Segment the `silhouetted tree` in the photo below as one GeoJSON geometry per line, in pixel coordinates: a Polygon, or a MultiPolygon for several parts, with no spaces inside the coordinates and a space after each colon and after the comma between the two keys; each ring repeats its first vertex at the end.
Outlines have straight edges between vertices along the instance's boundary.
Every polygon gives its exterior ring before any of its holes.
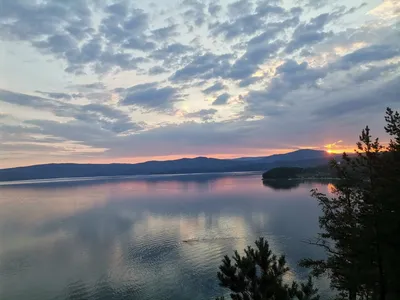
{"type": "MultiPolygon", "coordinates": [[[[305,283],[299,284],[293,281],[291,285],[284,283],[283,277],[289,270],[284,256],[278,257],[272,254],[267,241],[261,238],[255,242],[256,247],[255,249],[249,246],[244,251],[245,255],[241,257],[236,250],[231,260],[228,256],[224,257],[222,264],[219,268],[218,277],[221,286],[230,289],[230,298],[236,300],[304,300],[318,300],[317,290],[313,285],[311,278],[305,283]]],[[[222,300],[224,297],[216,299],[222,300]]]]}
{"type": "Polygon", "coordinates": [[[399,193],[400,167],[400,115],[388,108],[386,114],[387,125],[384,130],[393,138],[388,147],[381,146],[379,139],[372,139],[368,126],[361,133],[355,157],[350,157],[344,154],[341,162],[332,161],[332,166],[336,171],[340,179],[336,186],[333,197],[329,197],[317,190],[312,190],[312,195],[319,200],[323,213],[319,220],[321,231],[317,239],[311,242],[325,249],[328,257],[324,260],[316,260],[306,259],[301,262],[302,266],[311,267],[315,276],[325,273],[331,278],[331,287],[339,291],[339,299],[370,299],[389,300],[400,299],[399,289],[396,278],[400,267],[398,255],[400,251],[399,235],[400,229],[400,198],[399,193]]]}

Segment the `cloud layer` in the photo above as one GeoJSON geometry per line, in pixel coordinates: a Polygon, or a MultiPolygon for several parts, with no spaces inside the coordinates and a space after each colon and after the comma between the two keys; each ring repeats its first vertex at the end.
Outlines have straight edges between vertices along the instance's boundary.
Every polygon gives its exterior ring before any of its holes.
{"type": "Polygon", "coordinates": [[[380,3],[314,1],[310,0],[286,2],[261,0],[207,1],[189,0],[150,4],[146,1],[59,1],[32,2],[21,0],[5,0],[0,11],[0,36],[3,41],[0,92],[0,168],[26,164],[66,161],[135,161],[155,157],[186,155],[257,155],[306,147],[320,148],[339,140],[345,145],[353,144],[360,129],[368,123],[381,135],[384,109],[388,106],[399,110],[400,35],[396,27],[400,9],[398,1],[390,0],[380,3]]]}

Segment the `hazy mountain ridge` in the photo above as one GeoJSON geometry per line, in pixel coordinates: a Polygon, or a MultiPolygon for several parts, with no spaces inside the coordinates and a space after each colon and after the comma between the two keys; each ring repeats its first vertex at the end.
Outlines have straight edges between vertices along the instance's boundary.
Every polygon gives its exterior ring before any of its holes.
{"type": "Polygon", "coordinates": [[[164,161],[151,161],[134,164],[75,164],[71,163],[38,165],[5,169],[0,170],[0,181],[7,181],[72,177],[118,176],[161,174],[198,173],[227,172],[254,171],[265,171],[273,168],[282,166],[301,167],[307,167],[320,165],[326,163],[335,156],[330,155],[324,151],[303,149],[284,154],[280,154],[264,157],[243,158],[235,159],[220,159],[203,157],[191,158],[184,158],[176,160],[164,161]]]}

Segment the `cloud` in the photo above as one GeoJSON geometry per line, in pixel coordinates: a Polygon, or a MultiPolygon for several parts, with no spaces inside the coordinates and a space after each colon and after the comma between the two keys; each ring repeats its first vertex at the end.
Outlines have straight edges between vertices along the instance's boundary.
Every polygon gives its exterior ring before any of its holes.
{"type": "Polygon", "coordinates": [[[215,2],[210,2],[208,6],[208,12],[211,16],[216,17],[221,10],[222,10],[222,6],[215,2]]]}
{"type": "Polygon", "coordinates": [[[97,90],[105,90],[106,88],[105,84],[102,82],[92,82],[94,83],[84,84],[78,84],[67,86],[72,89],[76,89],[80,91],[97,90]]]}
{"type": "Polygon", "coordinates": [[[36,92],[46,96],[50,98],[56,99],[61,100],[59,99],[64,99],[69,100],[75,98],[82,98],[83,96],[83,94],[79,93],[75,93],[71,94],[54,92],[50,92],[36,91],[36,92]]]}
{"type": "Polygon", "coordinates": [[[246,15],[248,15],[252,10],[253,3],[251,1],[245,0],[238,0],[236,1],[231,3],[227,5],[228,14],[230,17],[231,18],[235,18],[239,16],[246,15]]]}
{"type": "Polygon", "coordinates": [[[2,12],[0,16],[0,35],[6,40],[17,40],[26,41],[43,53],[63,60],[67,63],[66,72],[78,75],[82,75],[89,71],[102,74],[117,68],[124,70],[130,70],[138,68],[138,64],[143,62],[144,58],[134,55],[131,51],[125,52],[124,49],[133,50],[147,51],[155,48],[155,44],[146,33],[149,29],[149,18],[147,13],[140,9],[136,9],[127,4],[122,2],[109,5],[104,8],[105,16],[99,20],[94,20],[91,5],[89,1],[67,2],[52,0],[49,1],[29,3],[25,1],[9,1],[2,6],[2,12]]]}
{"type": "Polygon", "coordinates": [[[77,121],[84,122],[115,133],[120,133],[130,131],[136,131],[141,130],[143,126],[132,121],[128,113],[107,105],[94,103],[83,105],[78,105],[45,98],[28,95],[4,90],[0,90],[0,101],[8,102],[9,103],[47,111],[54,113],[55,116],[61,117],[72,118],[77,121]]]}
{"type": "Polygon", "coordinates": [[[36,40],[42,38],[43,35],[47,36],[51,36],[60,31],[60,28],[74,28],[76,31],[76,36],[84,36],[89,29],[91,21],[91,11],[86,1],[82,1],[71,3],[60,1],[49,1],[44,3],[20,1],[3,1],[0,17],[3,22],[0,23],[0,32],[3,37],[11,38],[13,37],[22,40],[36,40]]]}
{"type": "Polygon", "coordinates": [[[216,83],[201,91],[206,95],[211,94],[217,92],[221,90],[225,89],[225,87],[222,82],[216,82],[216,83]]]}
{"type": "Polygon", "coordinates": [[[152,42],[148,41],[147,41],[141,36],[137,37],[132,37],[127,40],[126,41],[122,46],[125,48],[129,49],[140,50],[144,51],[153,50],[156,46],[156,44],[152,42]]]}
{"type": "Polygon", "coordinates": [[[215,109],[203,109],[195,112],[187,113],[184,116],[187,118],[198,118],[204,121],[208,121],[212,119],[217,112],[217,110],[215,109]]]}
{"type": "MultiPolygon", "coordinates": [[[[245,4],[248,1],[242,0],[233,3],[231,7],[231,14],[239,14],[239,16],[230,20],[223,22],[218,21],[209,25],[211,35],[215,37],[222,36],[225,40],[229,41],[235,38],[242,36],[250,36],[264,29],[268,28],[267,17],[273,15],[277,15],[282,16],[286,13],[283,8],[275,5],[270,5],[263,1],[259,2],[255,12],[253,12],[242,14],[232,11],[238,10],[238,7],[245,4]]],[[[246,7],[246,13],[248,10],[246,7]]]]}
{"type": "Polygon", "coordinates": [[[23,123],[35,126],[35,130],[39,130],[39,133],[57,137],[61,137],[67,140],[74,141],[82,142],[88,144],[94,141],[101,139],[112,139],[114,135],[110,132],[92,124],[78,121],[71,121],[63,123],[61,122],[46,120],[28,120],[23,123]]]}
{"type": "Polygon", "coordinates": [[[144,84],[133,86],[127,89],[123,89],[117,90],[123,94],[123,98],[120,102],[121,105],[128,106],[134,106],[146,109],[150,111],[160,111],[164,112],[172,110],[176,102],[182,101],[181,96],[178,89],[171,86],[159,87],[157,83],[153,83],[149,84],[144,84]]]}
{"type": "Polygon", "coordinates": [[[342,69],[348,69],[355,65],[362,64],[360,63],[379,61],[385,60],[400,56],[400,49],[398,45],[386,44],[382,44],[380,45],[373,45],[362,48],[344,56],[338,61],[337,66],[342,69]]]}
{"type": "Polygon", "coordinates": [[[124,0],[40,1],[5,1],[0,10],[0,37],[4,42],[6,59],[3,74],[9,79],[0,91],[0,100],[3,104],[1,121],[11,126],[1,128],[1,135],[9,141],[25,141],[39,136],[57,139],[53,143],[71,142],[95,149],[109,149],[102,156],[166,154],[221,153],[246,148],[258,150],[267,147],[285,148],[289,144],[310,142],[316,148],[340,139],[348,144],[347,136],[354,126],[364,125],[364,116],[374,125],[379,124],[375,115],[386,105],[398,105],[395,97],[400,54],[395,18],[384,18],[382,11],[389,11],[393,4],[362,4],[354,7],[342,0],[334,4],[325,1],[305,0],[298,4],[267,0],[198,1],[190,0],[152,5],[124,0]],[[30,67],[26,71],[15,73],[26,60],[30,67]],[[26,111],[37,113],[35,117],[47,120],[32,120],[26,111]],[[203,98],[211,96],[215,102],[206,103],[203,98]],[[261,141],[258,136],[270,136],[269,141],[261,141]],[[233,105],[225,105],[234,99],[240,99],[233,105]],[[10,128],[17,123],[23,125],[19,128],[10,128]],[[40,76],[31,76],[34,69],[40,76]],[[307,139],[311,134],[313,141],[307,139]]]}
{"type": "Polygon", "coordinates": [[[132,122],[130,115],[122,111],[106,105],[92,103],[92,104],[83,105],[78,112],[73,115],[76,120],[83,121],[90,124],[94,124],[98,123],[102,128],[115,133],[131,132],[135,132],[143,129],[143,126],[140,124],[132,122]]]}
{"type": "Polygon", "coordinates": [[[271,81],[267,89],[259,91],[250,91],[246,97],[246,100],[248,104],[248,108],[254,112],[259,111],[259,104],[262,103],[274,101],[280,101],[289,93],[294,90],[298,89],[303,86],[314,87],[317,80],[323,78],[327,75],[327,70],[324,68],[310,68],[307,62],[299,63],[293,60],[288,60],[276,69],[275,77],[271,81]]]}
{"type": "Polygon", "coordinates": [[[187,23],[195,26],[198,27],[202,26],[205,23],[206,19],[206,15],[205,11],[206,5],[200,1],[196,0],[184,0],[182,3],[183,7],[184,6],[189,8],[183,13],[183,16],[187,23]]]}
{"type": "Polygon", "coordinates": [[[178,31],[178,26],[177,24],[173,24],[165,27],[159,28],[151,31],[152,35],[151,37],[155,40],[158,41],[163,41],[171,39],[171,38],[179,36],[180,34],[178,31]]]}
{"type": "Polygon", "coordinates": [[[391,63],[386,65],[380,66],[369,66],[359,71],[354,74],[350,74],[355,83],[358,84],[368,81],[373,81],[380,78],[381,77],[386,77],[385,75],[388,73],[394,72],[398,72],[400,68],[400,63],[391,63]]]}
{"type": "MultiPolygon", "coordinates": [[[[292,37],[285,50],[288,55],[306,46],[309,47],[316,44],[320,43],[325,40],[334,36],[334,30],[324,31],[325,27],[334,21],[336,21],[345,16],[354,13],[367,4],[363,3],[358,6],[349,8],[344,5],[337,7],[332,7],[333,11],[330,13],[323,13],[313,18],[307,22],[304,22],[297,27],[293,33],[292,37]]],[[[294,10],[297,12],[300,10],[294,10]]]]}
{"type": "MultiPolygon", "coordinates": [[[[244,55],[241,57],[233,64],[231,69],[227,77],[235,80],[248,78],[258,70],[258,65],[262,64],[266,59],[273,57],[284,44],[282,41],[278,40],[270,43],[264,41],[260,41],[259,43],[252,42],[251,44],[251,40],[246,51],[244,55]]],[[[255,37],[260,39],[260,36],[255,37]]]]}
{"type": "Polygon", "coordinates": [[[258,69],[260,64],[264,63],[268,59],[273,58],[286,43],[282,40],[277,40],[276,37],[287,29],[296,26],[299,21],[298,17],[293,17],[280,22],[274,22],[268,23],[267,29],[253,37],[245,43],[246,46],[244,54],[240,57],[224,72],[219,75],[224,78],[236,80],[241,80],[240,86],[245,87],[255,82],[256,80],[250,78],[258,69]]]}
{"type": "Polygon", "coordinates": [[[231,55],[227,54],[219,55],[207,52],[207,53],[203,54],[196,57],[188,64],[182,68],[178,70],[169,78],[172,82],[176,82],[189,81],[195,79],[206,79],[222,77],[226,74],[230,67],[230,62],[231,55]]]}
{"type": "Polygon", "coordinates": [[[325,101],[330,104],[321,107],[313,111],[313,114],[319,118],[332,118],[340,116],[351,115],[368,112],[372,113],[377,111],[384,112],[387,106],[394,105],[399,102],[399,93],[400,77],[398,76],[388,81],[381,83],[376,83],[371,86],[371,83],[357,87],[358,88],[343,92],[338,98],[336,94],[329,95],[325,101]],[[328,101],[335,97],[334,101],[328,101]]]}
{"type": "Polygon", "coordinates": [[[220,95],[213,101],[212,105],[223,105],[227,104],[228,101],[230,97],[230,94],[226,93],[224,93],[220,95]]]}
{"type": "Polygon", "coordinates": [[[160,48],[155,50],[148,56],[157,61],[162,61],[164,68],[171,68],[175,66],[180,66],[184,61],[184,59],[194,51],[194,48],[180,43],[173,43],[160,48]]]}
{"type": "Polygon", "coordinates": [[[56,107],[56,103],[58,103],[45,98],[18,93],[6,90],[4,90],[0,89],[0,101],[23,106],[28,106],[33,108],[42,109],[47,109],[56,107]]]}
{"type": "Polygon", "coordinates": [[[313,18],[307,23],[300,24],[295,30],[291,40],[288,44],[285,50],[287,53],[291,53],[307,45],[311,45],[322,41],[333,34],[332,32],[324,32],[324,27],[332,20],[336,17],[334,14],[324,13],[313,18]]]}
{"type": "Polygon", "coordinates": [[[154,66],[149,69],[149,75],[157,75],[162,74],[168,72],[165,68],[158,66],[154,66]]]}
{"type": "Polygon", "coordinates": [[[310,7],[314,9],[319,9],[324,7],[326,6],[331,2],[328,0],[307,0],[302,2],[308,7],[310,7]]]}
{"type": "Polygon", "coordinates": [[[263,77],[259,76],[261,77],[249,77],[244,79],[240,81],[238,85],[242,88],[246,88],[247,87],[263,80],[263,77]]]}

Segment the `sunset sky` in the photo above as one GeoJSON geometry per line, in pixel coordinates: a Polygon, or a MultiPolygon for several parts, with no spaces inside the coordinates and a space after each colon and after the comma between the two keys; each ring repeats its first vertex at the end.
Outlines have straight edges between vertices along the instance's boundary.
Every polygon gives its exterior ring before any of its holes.
{"type": "Polygon", "coordinates": [[[98,163],[103,162],[132,162],[201,156],[218,157],[258,156],[292,151],[303,148],[323,149],[335,152],[353,149],[361,129],[368,124],[374,134],[386,139],[383,128],[385,107],[400,108],[400,0],[337,1],[315,0],[273,1],[241,0],[237,1],[163,0],[154,1],[60,0],[37,1],[27,0],[2,0],[0,6],[0,168],[54,162],[98,163]]]}

